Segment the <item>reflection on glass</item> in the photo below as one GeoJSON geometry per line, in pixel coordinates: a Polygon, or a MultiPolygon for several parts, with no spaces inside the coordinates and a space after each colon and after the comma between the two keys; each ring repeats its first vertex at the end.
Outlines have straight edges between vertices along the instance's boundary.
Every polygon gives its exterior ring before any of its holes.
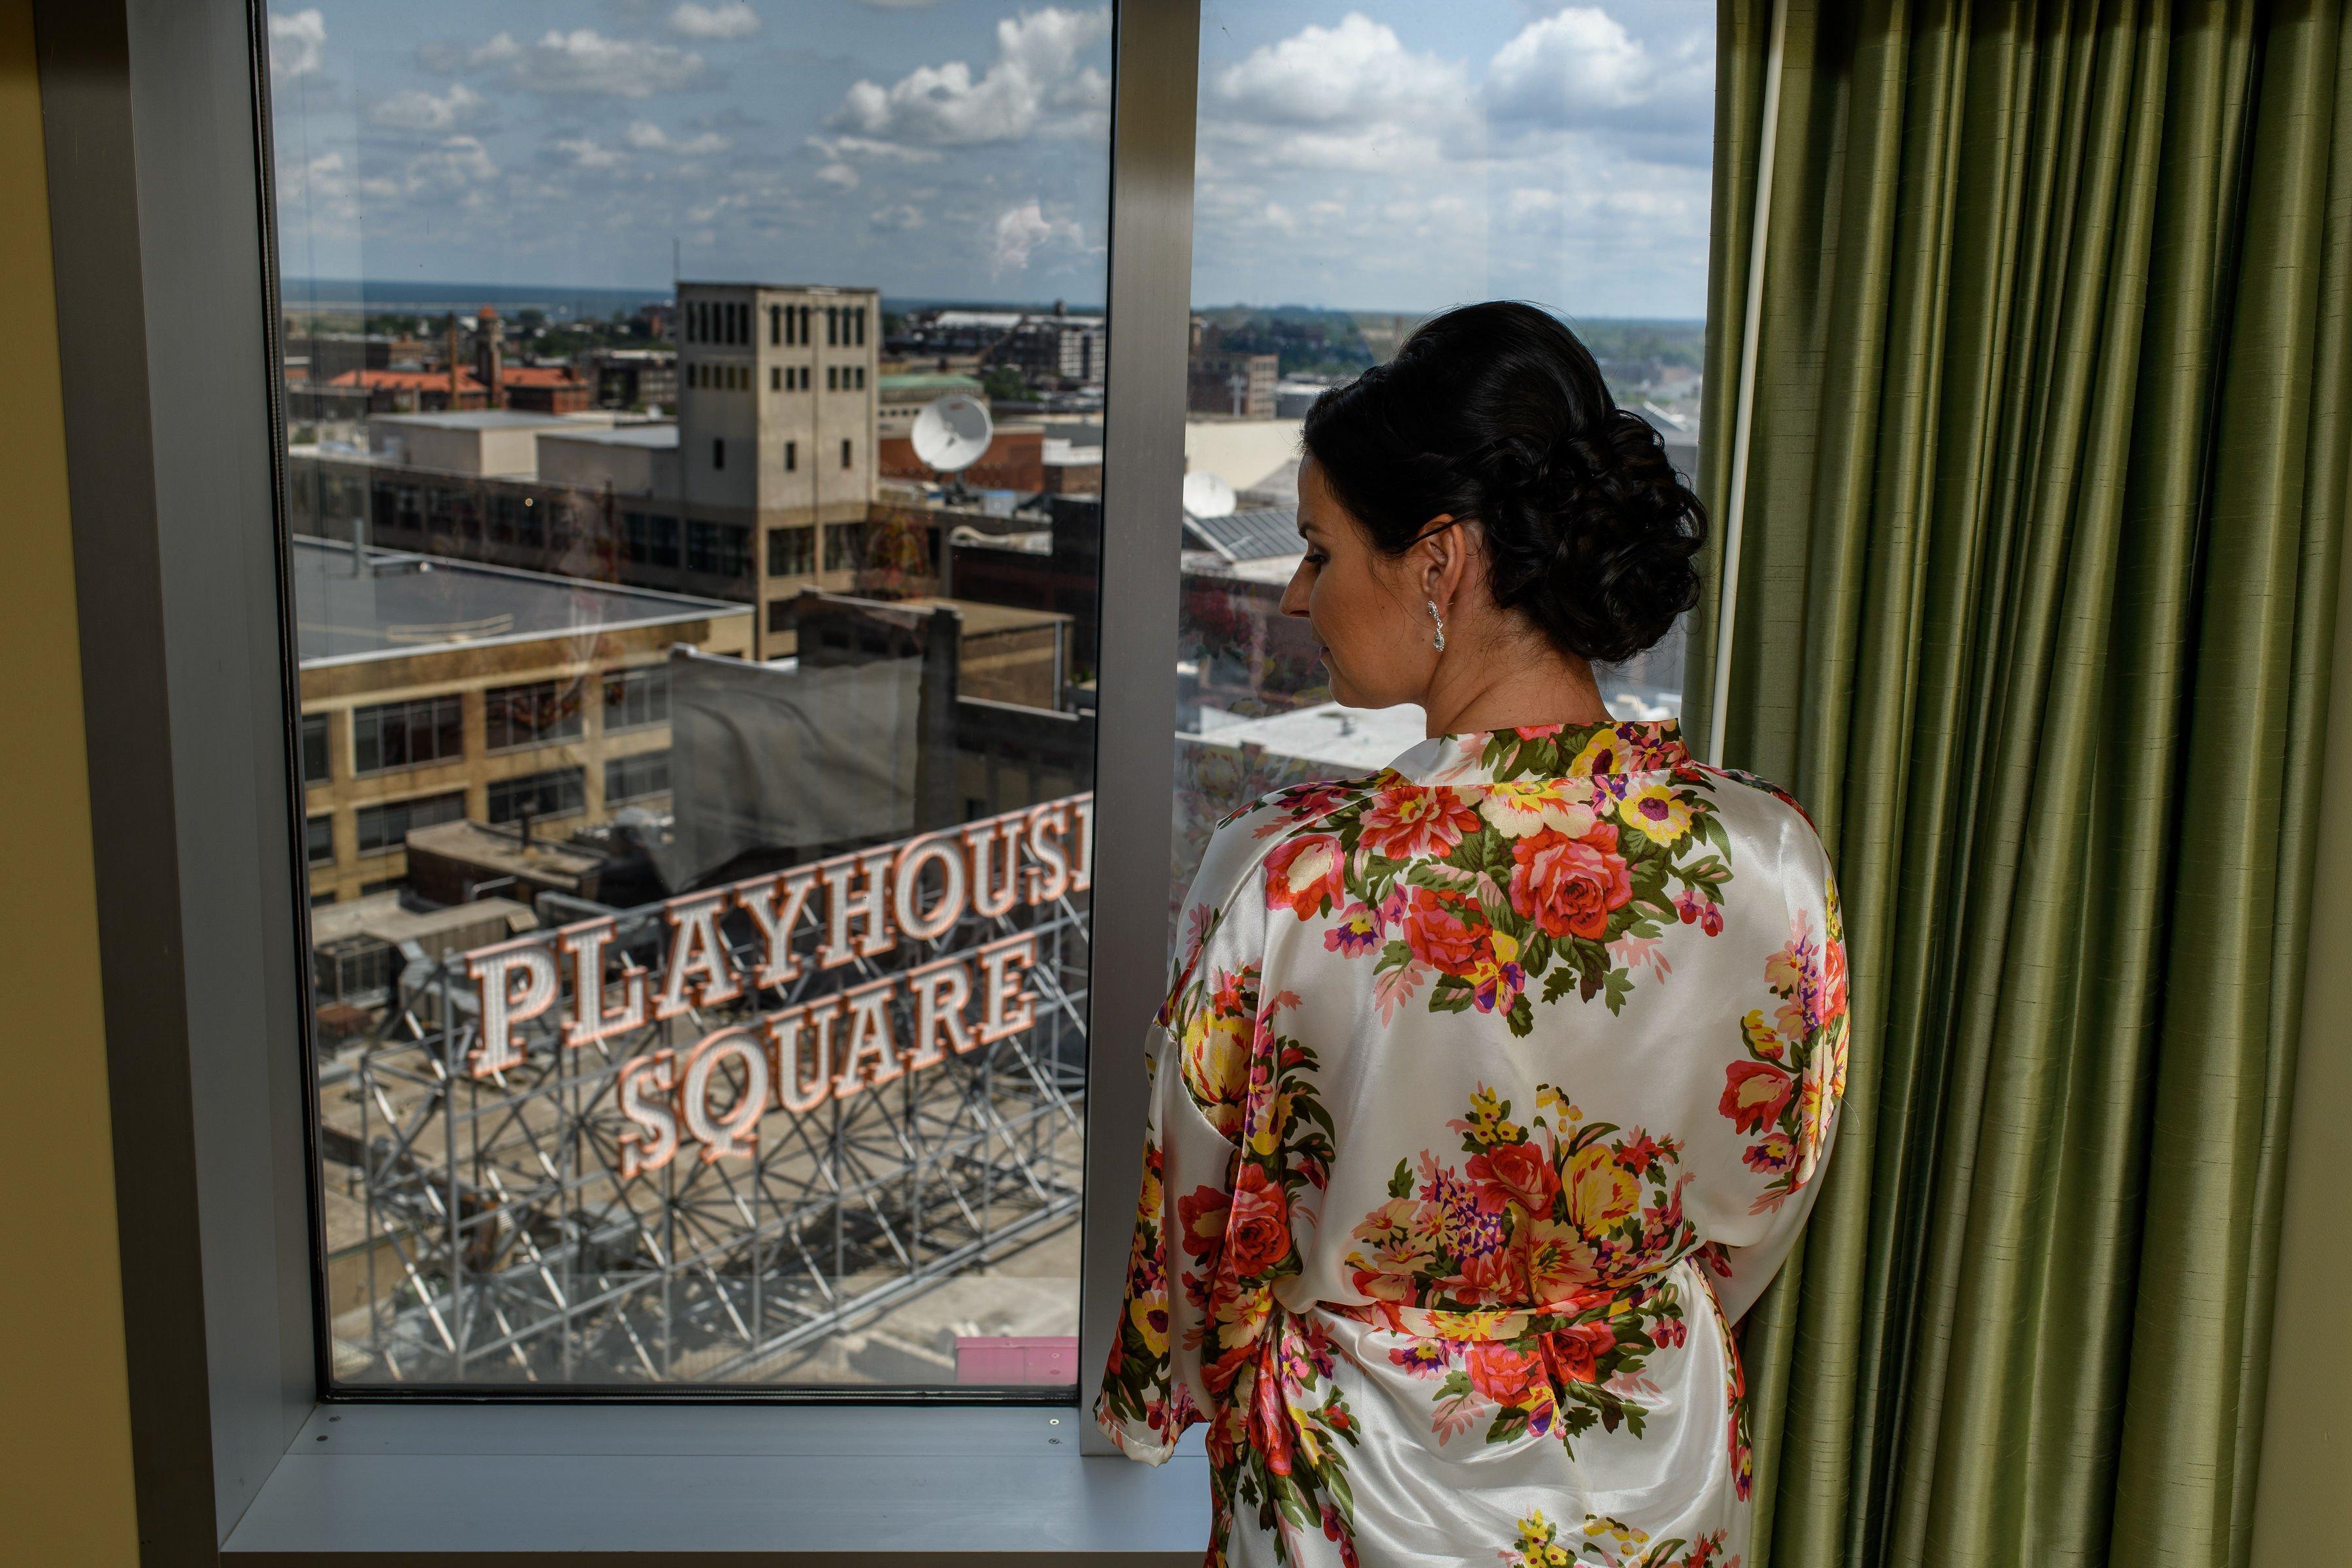
{"type": "MultiPolygon", "coordinates": [[[[1423,736],[1420,710],[1350,710],[1333,704],[1311,634],[1276,607],[1303,550],[1296,531],[1300,423],[1319,391],[1389,357],[1420,321],[1451,305],[1497,297],[1528,299],[1561,313],[1597,356],[1615,400],[1657,425],[1678,468],[1697,471],[1713,100],[1714,6],[1698,0],[1549,6],[1430,6],[1397,0],[1247,5],[1204,0],[1202,24],[1183,557],[1171,920],[1217,818],[1263,793],[1292,784],[1374,772],[1423,736]]],[[[1684,636],[1681,630],[1622,667],[1595,670],[1612,713],[1631,719],[1679,715],[1684,636]]]]}
{"type": "Polygon", "coordinates": [[[325,1305],[335,1375],[347,1384],[1074,1385],[1103,391],[1108,7],[918,11],[745,2],[604,10],[514,0],[384,7],[347,1],[273,9],[268,26],[315,1029],[325,1305]],[[970,451],[934,448],[923,415],[948,397],[977,404],[989,426],[970,451]]]}

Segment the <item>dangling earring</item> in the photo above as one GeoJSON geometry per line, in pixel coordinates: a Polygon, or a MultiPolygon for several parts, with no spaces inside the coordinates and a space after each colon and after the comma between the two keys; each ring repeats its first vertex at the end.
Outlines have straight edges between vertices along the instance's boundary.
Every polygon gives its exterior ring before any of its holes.
{"type": "Polygon", "coordinates": [[[1433,645],[1435,650],[1442,652],[1445,647],[1445,639],[1443,620],[1433,601],[1426,601],[1427,608],[1436,625],[1433,645]]]}

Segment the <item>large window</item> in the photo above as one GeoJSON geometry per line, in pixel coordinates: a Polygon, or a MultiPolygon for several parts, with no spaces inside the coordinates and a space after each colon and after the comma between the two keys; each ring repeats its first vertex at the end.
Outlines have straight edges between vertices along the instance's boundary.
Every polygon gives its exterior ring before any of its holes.
{"type": "Polygon", "coordinates": [[[305,715],[302,720],[300,739],[303,782],[308,784],[329,782],[331,776],[328,716],[322,713],[305,715]]]}
{"type": "Polygon", "coordinates": [[[457,819],[465,815],[466,794],[460,791],[360,807],[355,814],[357,851],[363,856],[402,848],[410,829],[457,819]]]}
{"type": "Polygon", "coordinates": [[[581,692],[576,680],[551,680],[490,689],[484,693],[485,747],[493,752],[540,745],[580,736],[583,724],[581,692]]]}
{"type": "Polygon", "coordinates": [[[570,766],[492,781],[487,788],[487,816],[492,824],[504,824],[528,818],[562,816],[583,811],[586,803],[584,776],[582,768],[570,766]]]}
{"type": "Polygon", "coordinates": [[[665,794],[669,790],[669,758],[667,752],[656,752],[611,759],[605,763],[604,786],[606,805],[614,805],[665,794]]]}
{"type": "Polygon", "coordinates": [[[612,672],[605,677],[604,695],[604,724],[607,733],[666,723],[669,717],[670,678],[667,668],[657,666],[612,672]]]}
{"type": "Polygon", "coordinates": [[[750,529],[734,523],[689,521],[687,530],[687,567],[691,571],[727,577],[750,576],[751,568],[750,529]]]}
{"type": "Polygon", "coordinates": [[[542,0],[406,7],[352,0],[283,0],[268,26],[294,610],[304,703],[351,711],[351,765],[320,766],[330,729],[302,734],[310,808],[356,828],[341,862],[325,836],[312,867],[317,1151],[326,1363],[344,1387],[893,1387],[1066,1399],[1076,1373],[1085,1111],[1099,498],[1046,485],[1045,440],[1099,448],[1106,394],[1099,358],[1049,363],[1017,351],[1040,331],[1103,333],[1107,292],[1111,11],[1105,4],[571,5],[542,0]],[[916,456],[911,432],[925,405],[981,379],[1014,459],[941,472],[916,456]]]}
{"type": "MultiPolygon", "coordinates": [[[[1697,0],[1528,7],[1204,0],[1202,15],[1187,469],[1223,481],[1223,494],[1185,516],[1179,635],[1179,723],[1172,909],[1218,816],[1271,787],[1375,771],[1425,733],[1420,709],[1352,711],[1334,703],[1312,632],[1277,608],[1303,547],[1295,530],[1302,418],[1321,390],[1387,358],[1421,321],[1451,305],[1494,298],[1527,299],[1563,317],[1595,353],[1615,400],[1654,424],[1678,468],[1696,472],[1710,178],[1714,5],[1697,0]]],[[[1683,635],[1620,667],[1597,670],[1604,699],[1619,717],[1664,718],[1680,711],[1683,635]]]]}
{"type": "Polygon", "coordinates": [[[354,771],[361,774],[457,760],[464,755],[463,707],[461,697],[453,694],[362,707],[354,710],[352,718],[354,771]]]}

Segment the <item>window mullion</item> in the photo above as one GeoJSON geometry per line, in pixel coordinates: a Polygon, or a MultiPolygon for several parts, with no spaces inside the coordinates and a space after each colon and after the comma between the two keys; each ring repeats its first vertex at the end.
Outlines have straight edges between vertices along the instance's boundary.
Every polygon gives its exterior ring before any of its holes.
{"type": "MultiPolygon", "coordinates": [[[[1098,603],[1120,612],[1103,616],[1099,655],[1095,886],[1120,893],[1094,900],[1087,1042],[1087,1113],[1078,1374],[1083,1405],[1108,1354],[1125,1275],[1144,1120],[1144,1082],[1138,1038],[1159,1001],[1169,935],[1165,896],[1172,839],[1167,787],[1173,757],[1181,512],[1190,302],[1199,0],[1129,0],[1116,8],[1108,321],[1113,322],[1106,387],[1104,508],[1098,603]]],[[[1080,1424],[1083,1452],[1112,1451],[1089,1421],[1080,1424]]]]}

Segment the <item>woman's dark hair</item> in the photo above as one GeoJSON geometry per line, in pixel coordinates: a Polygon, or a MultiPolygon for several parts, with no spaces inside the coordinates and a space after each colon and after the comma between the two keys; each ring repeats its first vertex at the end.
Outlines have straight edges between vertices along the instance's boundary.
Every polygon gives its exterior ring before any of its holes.
{"type": "Polygon", "coordinates": [[[1561,649],[1601,663],[1621,662],[1658,641],[1697,599],[1701,582],[1693,563],[1707,527],[1703,505],[1675,472],[1657,430],[1635,414],[1615,406],[1591,353],[1559,319],[1524,302],[1495,301],[1454,309],[1422,324],[1389,361],[1319,395],[1304,420],[1303,444],[1339,498],[1386,554],[1401,555],[1438,515],[1450,514],[1481,523],[1496,602],[1523,614],[1561,649]]]}

